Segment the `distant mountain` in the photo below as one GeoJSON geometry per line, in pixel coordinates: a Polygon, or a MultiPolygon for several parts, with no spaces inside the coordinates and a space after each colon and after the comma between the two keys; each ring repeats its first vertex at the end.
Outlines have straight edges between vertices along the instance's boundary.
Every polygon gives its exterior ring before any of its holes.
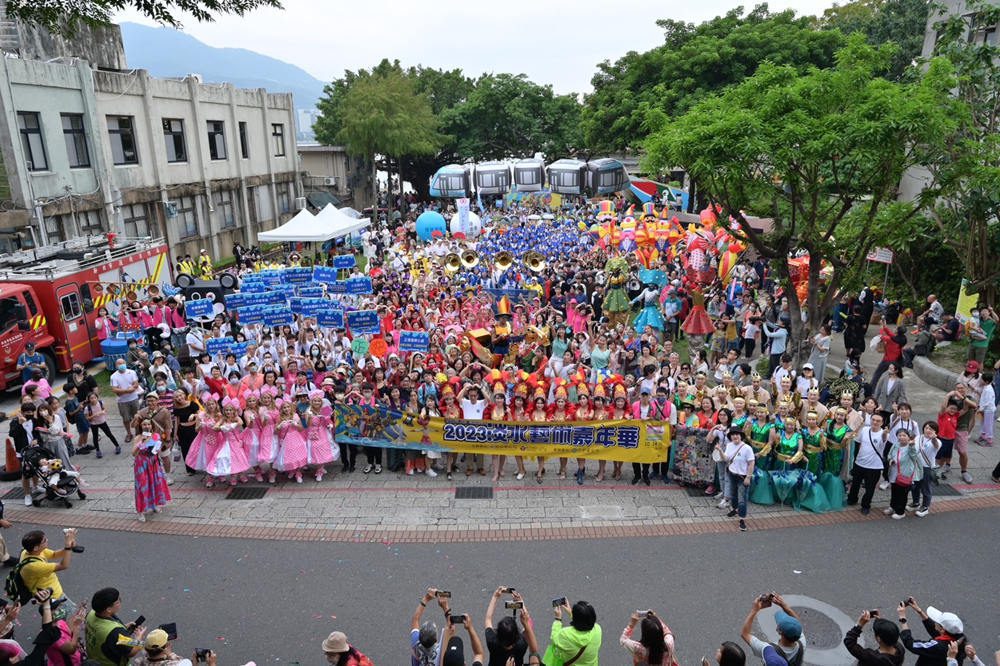
{"type": "Polygon", "coordinates": [[[121,23],[121,28],[128,66],[148,70],[153,76],[168,77],[180,77],[194,73],[200,74],[207,83],[229,82],[241,88],[264,88],[271,92],[292,92],[296,109],[313,109],[325,84],[297,66],[245,49],[212,47],[183,32],[171,28],[155,27],[132,23],[121,23]]]}

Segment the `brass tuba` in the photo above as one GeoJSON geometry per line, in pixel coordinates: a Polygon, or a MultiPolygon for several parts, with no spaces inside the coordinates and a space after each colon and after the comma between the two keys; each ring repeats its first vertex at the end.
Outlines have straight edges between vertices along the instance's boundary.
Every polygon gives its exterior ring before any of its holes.
{"type": "Polygon", "coordinates": [[[514,262],[514,258],[512,253],[508,251],[502,251],[496,255],[494,262],[496,268],[502,271],[506,270],[512,266],[514,262]]]}
{"type": "Polygon", "coordinates": [[[458,253],[451,253],[446,255],[443,261],[443,265],[446,271],[451,272],[456,272],[462,268],[462,259],[458,253]]]}
{"type": "Polygon", "coordinates": [[[478,265],[480,261],[478,254],[472,250],[466,250],[460,254],[460,260],[463,267],[467,269],[471,269],[478,265]]]}
{"type": "Polygon", "coordinates": [[[541,254],[535,251],[527,251],[522,257],[523,264],[532,272],[539,272],[545,269],[546,263],[545,257],[541,254]]]}

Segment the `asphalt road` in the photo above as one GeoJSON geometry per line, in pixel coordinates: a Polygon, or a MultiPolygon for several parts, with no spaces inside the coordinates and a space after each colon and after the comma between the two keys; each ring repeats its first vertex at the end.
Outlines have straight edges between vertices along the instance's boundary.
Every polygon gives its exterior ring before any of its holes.
{"type": "MultiPolygon", "coordinates": [[[[1000,645],[1000,625],[995,584],[996,530],[1000,510],[934,515],[924,520],[888,521],[722,535],[652,539],[422,545],[317,543],[178,538],[94,531],[80,533],[80,543],[88,548],[61,578],[70,597],[80,602],[101,586],[114,585],[123,591],[125,621],[144,613],[150,625],[176,621],[180,635],[175,648],[188,655],[196,647],[210,647],[220,654],[220,664],[322,663],[319,641],[337,628],[378,664],[406,663],[409,618],[424,588],[433,585],[453,591],[453,610],[470,613],[481,624],[490,592],[499,584],[513,585],[524,593],[546,645],[552,598],[561,596],[593,602],[605,634],[601,658],[607,663],[630,663],[616,641],[633,608],[656,608],[675,633],[680,664],[695,664],[724,640],[738,640],[738,631],[754,595],[774,589],[785,595],[800,595],[834,607],[824,614],[803,607],[810,663],[829,664],[851,663],[844,652],[836,652],[841,633],[837,623],[850,625],[863,608],[880,608],[891,618],[896,601],[912,594],[922,604],[959,612],[968,633],[985,658],[1000,645]]],[[[29,612],[17,634],[26,643],[38,625],[29,612]]],[[[31,525],[17,525],[6,533],[11,547],[31,525]]],[[[441,622],[440,611],[432,604],[426,616],[441,622]]]]}

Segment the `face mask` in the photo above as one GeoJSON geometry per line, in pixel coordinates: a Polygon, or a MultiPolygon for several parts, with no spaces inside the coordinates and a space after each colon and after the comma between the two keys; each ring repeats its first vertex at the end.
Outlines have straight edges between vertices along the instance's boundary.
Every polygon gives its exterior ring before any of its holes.
{"type": "Polygon", "coordinates": [[[156,386],[156,391],[159,393],[164,393],[166,390],[166,386],[163,386],[160,385],[156,386]]]}
{"type": "Polygon", "coordinates": [[[230,384],[235,385],[239,383],[239,379],[233,378],[234,379],[230,379],[229,382],[230,384]]]}
{"type": "Polygon", "coordinates": [[[117,365],[117,368],[118,372],[124,372],[126,369],[126,365],[117,365]]]}

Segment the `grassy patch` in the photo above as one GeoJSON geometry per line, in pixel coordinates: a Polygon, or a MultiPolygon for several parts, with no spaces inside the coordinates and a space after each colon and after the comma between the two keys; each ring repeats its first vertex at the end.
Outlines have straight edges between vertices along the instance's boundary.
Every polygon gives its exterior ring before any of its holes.
{"type": "Polygon", "coordinates": [[[930,356],[930,360],[937,365],[944,368],[957,373],[962,373],[968,356],[968,340],[963,339],[951,343],[945,346],[938,345],[930,356]]]}

